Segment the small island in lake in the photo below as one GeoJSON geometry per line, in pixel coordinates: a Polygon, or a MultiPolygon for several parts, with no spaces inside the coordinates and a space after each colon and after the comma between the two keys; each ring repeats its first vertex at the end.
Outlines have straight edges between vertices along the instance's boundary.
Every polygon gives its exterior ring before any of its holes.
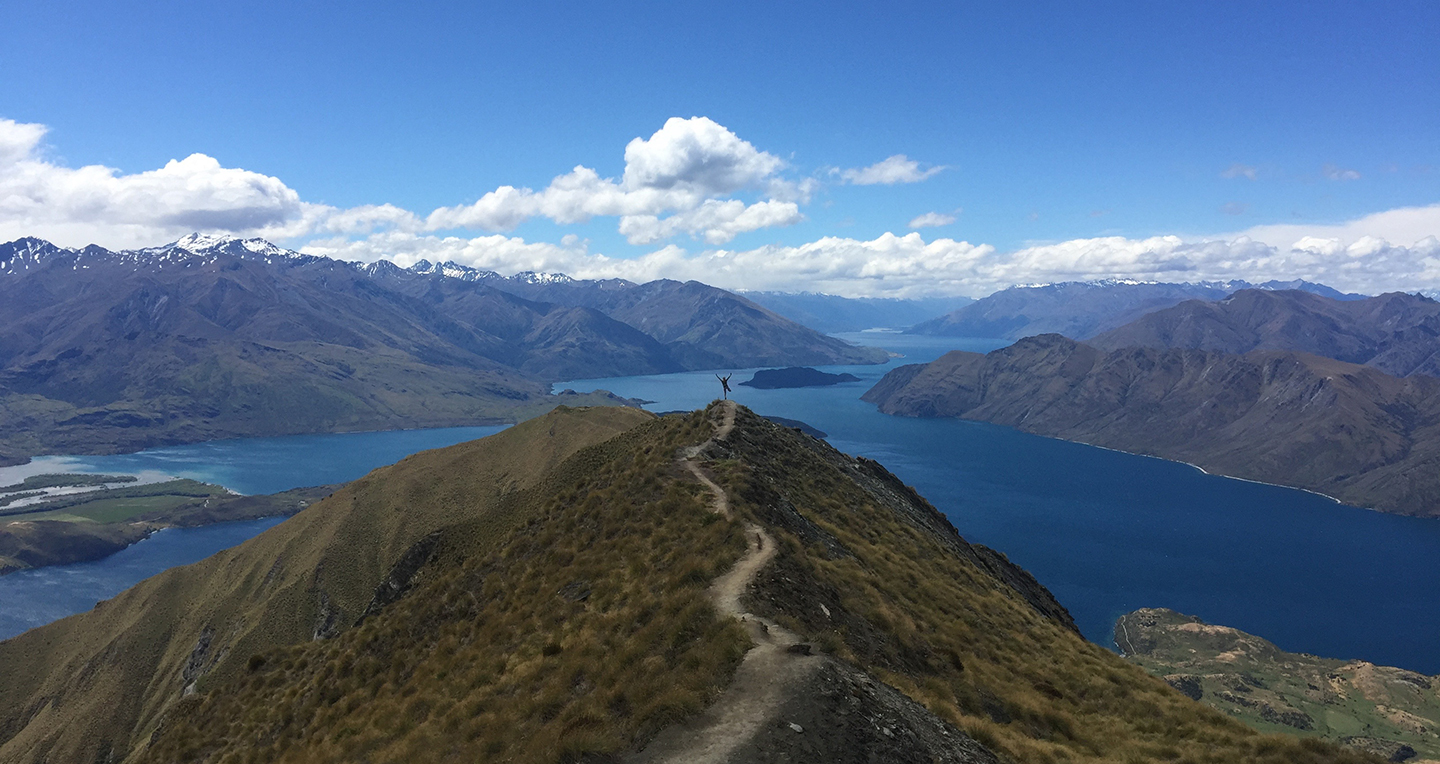
{"type": "Polygon", "coordinates": [[[848,382],[859,382],[859,378],[848,373],[834,374],[823,372],[807,367],[790,367],[781,369],[769,369],[757,371],[750,380],[738,384],[762,389],[777,389],[828,386],[848,382]]]}

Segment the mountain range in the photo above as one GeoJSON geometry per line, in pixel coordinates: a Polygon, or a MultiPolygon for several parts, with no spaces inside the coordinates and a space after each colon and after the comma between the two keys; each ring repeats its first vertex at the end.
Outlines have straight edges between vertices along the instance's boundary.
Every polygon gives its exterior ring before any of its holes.
{"type": "Polygon", "coordinates": [[[1075,339],[1084,340],[1128,323],[1146,314],[1190,300],[1216,301],[1243,289],[1308,291],[1336,300],[1362,299],[1363,295],[1345,294],[1326,286],[1300,280],[1286,282],[1272,281],[1257,285],[1242,281],[1186,283],[1166,283],[1109,279],[1098,281],[1061,283],[1012,287],[995,293],[940,317],[917,324],[909,329],[911,333],[946,336],[1014,339],[1046,333],[1057,333],[1075,339]]]}
{"type": "Polygon", "coordinates": [[[855,332],[875,328],[903,329],[958,309],[973,302],[972,298],[960,297],[928,298],[850,298],[818,293],[793,293],[752,291],[743,293],[746,298],[796,322],[825,333],[855,332]]]}
{"type": "MultiPolygon", "coordinates": [[[[548,393],[549,381],[720,367],[882,362],[885,352],[846,344],[789,321],[736,295],[693,282],[575,281],[562,276],[523,274],[508,278],[451,264],[422,263],[405,270],[384,261],[367,266],[289,252],[262,240],[192,235],[160,248],[114,252],[93,245],[76,251],[31,238],[0,245],[0,456],[10,461],[39,453],[96,453],[227,437],[495,423],[530,416],[561,401],[548,393]]],[[[571,403],[623,403],[605,394],[569,397],[571,403]]]]}
{"type": "Polygon", "coordinates": [[[958,417],[995,423],[1042,435],[1193,463],[1210,472],[1314,490],[1353,505],[1418,516],[1440,516],[1440,381],[1422,374],[1399,379],[1373,368],[1294,351],[1261,349],[1241,354],[1202,350],[1125,347],[1107,351],[1054,334],[1028,338],[986,355],[954,351],[929,364],[902,366],[890,372],[863,397],[886,413],[921,417],[958,417]]]}
{"type": "Polygon", "coordinates": [[[1157,761],[1335,764],[1373,760],[1329,743],[1262,734],[1199,704],[1078,634],[1063,607],[1036,580],[999,553],[967,542],[936,509],[875,462],[851,457],[725,401],[702,411],[660,417],[632,408],[559,409],[483,440],[417,455],[371,473],[237,548],[154,577],[86,612],[0,642],[0,759],[9,762],[380,762],[425,761],[602,762],[785,761],[957,763],[1157,761]]]}
{"type": "Polygon", "coordinates": [[[1242,290],[1215,302],[1192,300],[1155,312],[1088,340],[1089,344],[1106,350],[1126,347],[1189,348],[1242,354],[1254,350],[1292,350],[1367,365],[1395,376],[1418,374],[1440,377],[1440,302],[1416,294],[1392,293],[1362,299],[1341,301],[1302,291],[1242,290]]]}

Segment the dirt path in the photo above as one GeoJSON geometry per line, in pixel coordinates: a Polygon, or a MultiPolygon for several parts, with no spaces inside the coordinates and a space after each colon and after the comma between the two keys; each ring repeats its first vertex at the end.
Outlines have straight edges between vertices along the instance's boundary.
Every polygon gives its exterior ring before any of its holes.
{"type": "MultiPolygon", "coordinates": [[[[707,593],[719,614],[738,618],[744,624],[756,646],[746,653],[730,687],[704,712],[690,722],[664,730],[648,747],[633,759],[638,764],[721,764],[767,724],[780,722],[774,718],[792,688],[797,688],[823,664],[820,657],[787,652],[790,647],[803,641],[799,636],[772,621],[744,611],[739,599],[776,552],[774,539],[759,525],[747,523],[745,530],[748,552],[728,571],[713,582],[707,593]]],[[[731,518],[729,501],[723,490],[700,470],[696,460],[713,442],[727,438],[734,426],[735,402],[725,401],[723,421],[709,441],[686,450],[683,465],[712,493],[711,510],[731,518]]]]}

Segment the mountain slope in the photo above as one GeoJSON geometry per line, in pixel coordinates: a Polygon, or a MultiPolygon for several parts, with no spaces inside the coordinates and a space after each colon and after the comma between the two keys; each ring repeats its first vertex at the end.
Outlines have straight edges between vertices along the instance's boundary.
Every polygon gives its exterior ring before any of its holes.
{"type": "MultiPolygon", "coordinates": [[[[602,282],[500,276],[449,265],[401,269],[387,262],[366,266],[288,252],[266,242],[193,235],[167,246],[138,251],[68,250],[31,238],[0,245],[0,464],[38,453],[96,453],[230,437],[498,423],[532,415],[558,403],[545,382],[554,380],[791,363],[859,363],[883,361],[883,350],[855,347],[787,321],[728,293],[698,284],[602,282]],[[530,300],[496,286],[550,288],[568,304],[530,300]]],[[[607,394],[590,394],[568,403],[619,403],[607,394]]]]}
{"type": "Polygon", "coordinates": [[[718,404],[705,412],[659,418],[629,410],[559,410],[483,441],[418,455],[377,471],[238,548],[156,577],[89,612],[0,643],[0,761],[553,761],[702,760],[681,743],[679,760],[659,748],[706,714],[751,708],[725,706],[767,631],[716,612],[717,597],[806,642],[768,652],[779,668],[811,666],[798,681],[777,680],[775,710],[725,746],[739,761],[1117,761],[1185,758],[1197,762],[1357,762],[1370,760],[1325,744],[1261,735],[1202,707],[1078,635],[1048,591],[998,553],[966,543],[936,510],[874,462],[858,460],[737,408],[718,404]],[[730,588],[724,583],[748,568],[753,585],[730,588]]]}
{"type": "Polygon", "coordinates": [[[1293,350],[1371,366],[1394,376],[1417,374],[1440,376],[1440,303],[1418,295],[1394,293],[1358,300],[1339,301],[1301,291],[1242,290],[1218,302],[1189,301],[1148,315],[1093,338],[1090,343],[1105,350],[1131,346],[1166,348],[1189,348],[1237,353],[1260,349],[1293,350]]]}
{"type": "Polygon", "coordinates": [[[910,333],[952,336],[987,337],[1014,339],[1046,333],[1057,333],[1081,341],[1128,323],[1148,313],[1168,308],[1188,300],[1216,301],[1237,290],[1251,288],[1263,290],[1305,290],[1336,299],[1356,299],[1361,295],[1344,295],[1329,287],[1302,281],[1276,282],[1254,285],[1241,281],[1193,283],[1149,283],[1119,280],[1106,280],[1093,282],[1068,282],[1038,286],[1017,286],[998,292],[948,314],[912,327],[910,333]]]}
{"type": "Polygon", "coordinates": [[[1440,677],[1429,677],[1403,669],[1288,652],[1259,637],[1164,609],[1143,609],[1121,616],[1115,627],[1116,642],[1127,657],[1190,696],[1259,728],[1315,734],[1379,754],[1391,761],[1440,760],[1440,677]]]}
{"type": "Polygon", "coordinates": [[[1041,335],[986,355],[954,351],[930,364],[901,367],[887,375],[863,397],[891,415],[960,417],[1011,426],[1033,433],[1194,463],[1211,472],[1315,490],[1355,505],[1411,515],[1440,516],[1440,381],[1425,377],[1397,379],[1370,368],[1300,353],[1261,350],[1242,355],[1192,350],[1123,349],[1107,352],[1055,335],[1041,335]]]}
{"type": "MultiPolygon", "coordinates": [[[[882,363],[889,357],[882,349],[854,346],[814,331],[736,294],[694,281],[657,280],[641,285],[622,280],[580,281],[562,277],[545,279],[535,274],[520,274],[508,279],[473,271],[463,278],[534,300],[591,308],[637,329],[667,346],[675,360],[688,369],[765,366],[782,364],[821,365],[882,363]]],[[[440,266],[459,276],[466,271],[459,265],[440,266]]]]}
{"type": "Polygon", "coordinates": [[[506,532],[525,519],[532,490],[550,469],[576,452],[654,418],[633,408],[558,411],[503,432],[497,437],[419,455],[374,472],[247,543],[195,564],[161,573],[86,613],[37,629],[0,644],[0,761],[98,761],[111,754],[119,761],[147,739],[188,686],[203,677],[212,682],[243,675],[250,656],[283,645],[300,644],[349,629],[373,602],[385,602],[387,580],[403,588],[416,563],[436,545],[430,535],[445,527],[483,536],[472,543],[485,549],[485,534],[506,532]]]}

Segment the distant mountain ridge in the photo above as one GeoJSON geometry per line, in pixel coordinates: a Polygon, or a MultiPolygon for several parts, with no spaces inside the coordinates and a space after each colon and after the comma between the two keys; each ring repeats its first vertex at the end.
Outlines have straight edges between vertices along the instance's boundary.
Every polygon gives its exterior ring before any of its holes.
{"type": "Polygon", "coordinates": [[[1238,280],[1218,282],[1180,283],[1149,282],[1121,279],[1019,286],[1000,291],[943,316],[913,326],[908,332],[918,334],[1013,339],[1047,333],[1056,333],[1081,341],[1123,325],[1146,314],[1190,300],[1215,301],[1243,289],[1280,290],[1302,290],[1339,300],[1364,299],[1363,295],[1344,294],[1327,286],[1299,280],[1284,282],[1272,281],[1257,285],[1238,280]]]}
{"type": "Polygon", "coordinates": [[[894,298],[850,298],[818,293],[792,293],[768,291],[751,291],[742,293],[747,298],[796,322],[825,333],[854,332],[875,328],[903,329],[957,309],[975,300],[965,297],[919,298],[910,299],[894,298]]]}
{"type": "Polygon", "coordinates": [[[1299,351],[1370,366],[1395,376],[1418,374],[1440,377],[1440,302],[1415,294],[1391,293],[1359,300],[1339,301],[1303,291],[1242,290],[1216,302],[1190,301],[1145,316],[1095,337],[1089,343],[1106,350],[1124,347],[1187,348],[1236,353],[1271,349],[1299,351]]]}
{"type": "MultiPolygon", "coordinates": [[[[31,237],[0,245],[0,460],[39,453],[109,452],[212,438],[512,421],[560,402],[548,394],[548,381],[727,367],[882,362],[884,351],[854,346],[807,329],[728,292],[694,282],[586,282],[543,273],[504,277],[449,264],[400,268],[386,261],[367,266],[284,250],[260,239],[191,235],[165,246],[117,252],[94,246],[71,250],[31,237]]],[[[602,395],[570,402],[601,403],[602,395]]]]}
{"type": "Polygon", "coordinates": [[[929,364],[902,366],[892,371],[862,397],[889,414],[925,417],[955,417],[991,422],[1042,435],[1193,463],[1213,473],[1315,490],[1353,505],[1418,516],[1440,517],[1440,380],[1420,375],[1401,379],[1367,367],[1293,351],[1257,350],[1242,355],[1191,349],[1122,348],[1106,351],[1054,334],[1031,337],[986,355],[954,351],[929,364]]]}

